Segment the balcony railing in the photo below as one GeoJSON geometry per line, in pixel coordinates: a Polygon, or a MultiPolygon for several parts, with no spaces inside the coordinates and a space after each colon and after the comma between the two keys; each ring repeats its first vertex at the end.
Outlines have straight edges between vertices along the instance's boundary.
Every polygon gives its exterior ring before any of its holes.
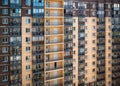
{"type": "Polygon", "coordinates": [[[56,57],[58,58],[53,59],[55,58],[51,59],[47,59],[46,62],[58,61],[63,60],[62,57],[56,57]]]}
{"type": "Polygon", "coordinates": [[[42,69],[33,69],[33,73],[39,73],[44,71],[44,68],[40,68],[42,69]]]}
{"type": "Polygon", "coordinates": [[[19,32],[15,31],[17,32],[11,32],[10,35],[13,36],[20,36],[21,34],[20,30],[19,32]]]}
{"type": "Polygon", "coordinates": [[[21,46],[21,41],[13,41],[9,43],[11,44],[9,45],[14,46],[21,46]]]}
{"type": "Polygon", "coordinates": [[[44,59],[39,59],[31,61],[33,62],[33,64],[39,63],[43,63],[44,61],[44,59]]]}
{"type": "Polygon", "coordinates": [[[62,75],[60,76],[50,77],[46,77],[47,80],[49,80],[53,79],[62,78],[63,76],[62,75]]]}
{"type": "Polygon", "coordinates": [[[51,31],[46,31],[46,35],[52,35],[63,34],[62,32],[55,31],[51,32],[53,31],[49,32],[51,31]]]}
{"type": "Polygon", "coordinates": [[[44,23],[42,22],[38,22],[40,23],[32,23],[33,26],[44,26],[44,23]]]}
{"type": "Polygon", "coordinates": [[[53,22],[54,23],[50,22],[52,23],[46,22],[46,26],[54,26],[63,25],[63,23],[59,23],[53,22]]]}
{"type": "Polygon", "coordinates": [[[43,36],[44,35],[44,31],[40,31],[42,32],[32,32],[33,37],[34,36],[38,35],[41,36],[39,35],[43,36]]]}
{"type": "Polygon", "coordinates": [[[63,69],[63,67],[49,67],[45,69],[47,70],[45,71],[49,71],[56,70],[63,69]]]}
{"type": "Polygon", "coordinates": [[[44,50],[39,50],[41,51],[34,51],[32,52],[34,56],[35,55],[40,54],[44,54],[44,50]]]}
{"type": "Polygon", "coordinates": [[[46,44],[52,44],[59,43],[63,43],[63,41],[56,41],[52,40],[50,41],[46,41],[46,44]]]}
{"type": "Polygon", "coordinates": [[[60,17],[64,15],[60,14],[57,14],[47,13],[46,16],[48,17],[52,16],[50,17],[60,17]]]}
{"type": "Polygon", "coordinates": [[[62,51],[64,50],[61,49],[57,50],[46,50],[46,53],[58,52],[62,51]]]}
{"type": "Polygon", "coordinates": [[[50,4],[46,4],[46,7],[49,8],[63,8],[63,6],[50,4]]]}
{"type": "Polygon", "coordinates": [[[20,22],[16,22],[14,21],[9,23],[11,24],[9,25],[14,26],[20,26],[22,24],[20,22]]]}

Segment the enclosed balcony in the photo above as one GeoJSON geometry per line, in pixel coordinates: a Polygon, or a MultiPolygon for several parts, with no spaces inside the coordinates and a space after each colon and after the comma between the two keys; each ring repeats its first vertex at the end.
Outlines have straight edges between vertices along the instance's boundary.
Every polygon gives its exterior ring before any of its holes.
{"type": "Polygon", "coordinates": [[[49,71],[57,70],[55,71],[59,70],[63,70],[63,62],[55,62],[53,63],[47,63],[46,66],[46,71],[51,72],[49,71]]]}

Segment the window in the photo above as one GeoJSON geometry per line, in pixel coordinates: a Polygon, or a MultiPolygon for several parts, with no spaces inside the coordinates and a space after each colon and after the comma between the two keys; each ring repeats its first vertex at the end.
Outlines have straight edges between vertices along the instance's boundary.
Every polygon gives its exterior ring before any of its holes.
{"type": "Polygon", "coordinates": [[[30,28],[26,28],[26,33],[30,33],[30,28]]]}
{"type": "Polygon", "coordinates": [[[2,72],[7,72],[8,70],[8,66],[2,66],[2,72]]]}
{"type": "Polygon", "coordinates": [[[95,65],[95,62],[93,62],[92,65],[95,65]]]}
{"type": "Polygon", "coordinates": [[[30,37],[26,37],[26,42],[29,43],[30,43],[30,37]]]}
{"type": "Polygon", "coordinates": [[[95,69],[92,69],[92,72],[95,72],[95,69]]]}
{"type": "Polygon", "coordinates": [[[30,47],[26,47],[26,51],[29,52],[30,52],[30,47]]]}
{"type": "Polygon", "coordinates": [[[8,62],[8,57],[2,57],[2,62],[8,62]]]}
{"type": "Polygon", "coordinates": [[[8,81],[8,76],[2,76],[2,81],[8,81]]]}
{"type": "Polygon", "coordinates": [[[109,3],[108,6],[109,10],[111,7],[111,5],[109,3]]]}
{"type": "Polygon", "coordinates": [[[31,9],[27,9],[26,12],[26,14],[31,14],[31,9]]]}
{"type": "Polygon", "coordinates": [[[8,9],[2,9],[2,14],[8,14],[8,9]]]}
{"type": "Polygon", "coordinates": [[[2,38],[2,43],[8,43],[8,38],[2,38]]]}
{"type": "Polygon", "coordinates": [[[93,11],[91,12],[92,16],[95,16],[97,14],[95,13],[97,12],[93,11]]]}
{"type": "Polygon", "coordinates": [[[2,53],[7,53],[8,52],[8,48],[6,47],[2,47],[2,53]]]}
{"type": "Polygon", "coordinates": [[[29,6],[31,5],[31,0],[26,0],[25,3],[28,7],[29,6]]]}
{"type": "Polygon", "coordinates": [[[27,65],[26,68],[26,70],[30,70],[30,65],[27,65]]]}
{"type": "Polygon", "coordinates": [[[9,19],[6,18],[2,19],[2,24],[8,24],[8,20],[9,19]]]}
{"type": "Polygon", "coordinates": [[[92,19],[92,22],[95,22],[95,19],[92,19]]]}
{"type": "Polygon", "coordinates": [[[2,0],[2,5],[8,5],[8,0],[2,0]]]}
{"type": "Polygon", "coordinates": [[[20,1],[21,0],[10,0],[10,3],[13,4],[21,4],[20,1]]]}
{"type": "Polygon", "coordinates": [[[30,86],[29,82],[27,85],[26,83],[26,86],[30,86]]]}
{"type": "Polygon", "coordinates": [[[8,34],[8,28],[3,28],[2,33],[4,34],[8,34]]]}
{"type": "Polygon", "coordinates": [[[30,19],[27,18],[26,20],[26,24],[29,24],[30,23],[30,19]]]}
{"type": "Polygon", "coordinates": [[[96,4],[94,4],[93,3],[92,8],[96,8],[96,4]]]}
{"type": "Polygon", "coordinates": [[[26,56],[26,61],[30,61],[30,56],[26,56]]]}
{"type": "Polygon", "coordinates": [[[26,77],[26,80],[29,80],[30,79],[30,75],[29,73],[26,77]]]}

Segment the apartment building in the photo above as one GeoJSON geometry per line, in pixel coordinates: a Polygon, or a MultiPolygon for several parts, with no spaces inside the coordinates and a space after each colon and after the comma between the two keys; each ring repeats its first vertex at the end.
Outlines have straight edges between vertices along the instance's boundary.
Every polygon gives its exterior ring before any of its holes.
{"type": "Polygon", "coordinates": [[[120,86],[120,42],[120,8],[120,0],[0,0],[0,86],[120,86]]]}

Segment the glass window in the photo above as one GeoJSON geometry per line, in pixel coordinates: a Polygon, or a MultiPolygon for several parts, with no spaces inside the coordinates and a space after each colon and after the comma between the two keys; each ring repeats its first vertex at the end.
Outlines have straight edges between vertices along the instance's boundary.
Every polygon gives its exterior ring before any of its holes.
{"type": "Polygon", "coordinates": [[[28,6],[32,5],[31,4],[31,0],[26,0],[25,4],[28,6]]]}
{"type": "Polygon", "coordinates": [[[30,23],[30,19],[28,17],[26,20],[26,24],[29,24],[30,23]]]}
{"type": "Polygon", "coordinates": [[[6,38],[2,38],[2,43],[8,43],[8,39],[6,38]]]}
{"type": "Polygon", "coordinates": [[[8,81],[8,76],[2,76],[2,81],[8,81]]]}
{"type": "Polygon", "coordinates": [[[4,56],[3,58],[2,56],[2,62],[8,62],[8,57],[4,56]]]}
{"type": "Polygon", "coordinates": [[[20,0],[10,0],[10,3],[15,4],[20,4],[20,0]]]}
{"type": "Polygon", "coordinates": [[[6,47],[2,47],[2,53],[7,53],[8,52],[8,48],[6,47]]]}
{"type": "Polygon", "coordinates": [[[8,14],[8,9],[2,9],[2,14],[8,14]]]}
{"type": "Polygon", "coordinates": [[[6,18],[2,19],[2,24],[8,24],[8,20],[9,19],[6,18]]]}
{"type": "Polygon", "coordinates": [[[29,52],[30,51],[30,47],[26,47],[26,51],[29,52]]]}
{"type": "Polygon", "coordinates": [[[30,28],[26,28],[26,33],[30,33],[30,28]]]}
{"type": "Polygon", "coordinates": [[[26,14],[31,14],[31,9],[27,9],[26,12],[26,14]]]}
{"type": "Polygon", "coordinates": [[[8,0],[2,0],[2,5],[8,5],[8,0]]]}
{"type": "Polygon", "coordinates": [[[3,28],[2,33],[3,34],[8,34],[8,28],[3,28]]]}

